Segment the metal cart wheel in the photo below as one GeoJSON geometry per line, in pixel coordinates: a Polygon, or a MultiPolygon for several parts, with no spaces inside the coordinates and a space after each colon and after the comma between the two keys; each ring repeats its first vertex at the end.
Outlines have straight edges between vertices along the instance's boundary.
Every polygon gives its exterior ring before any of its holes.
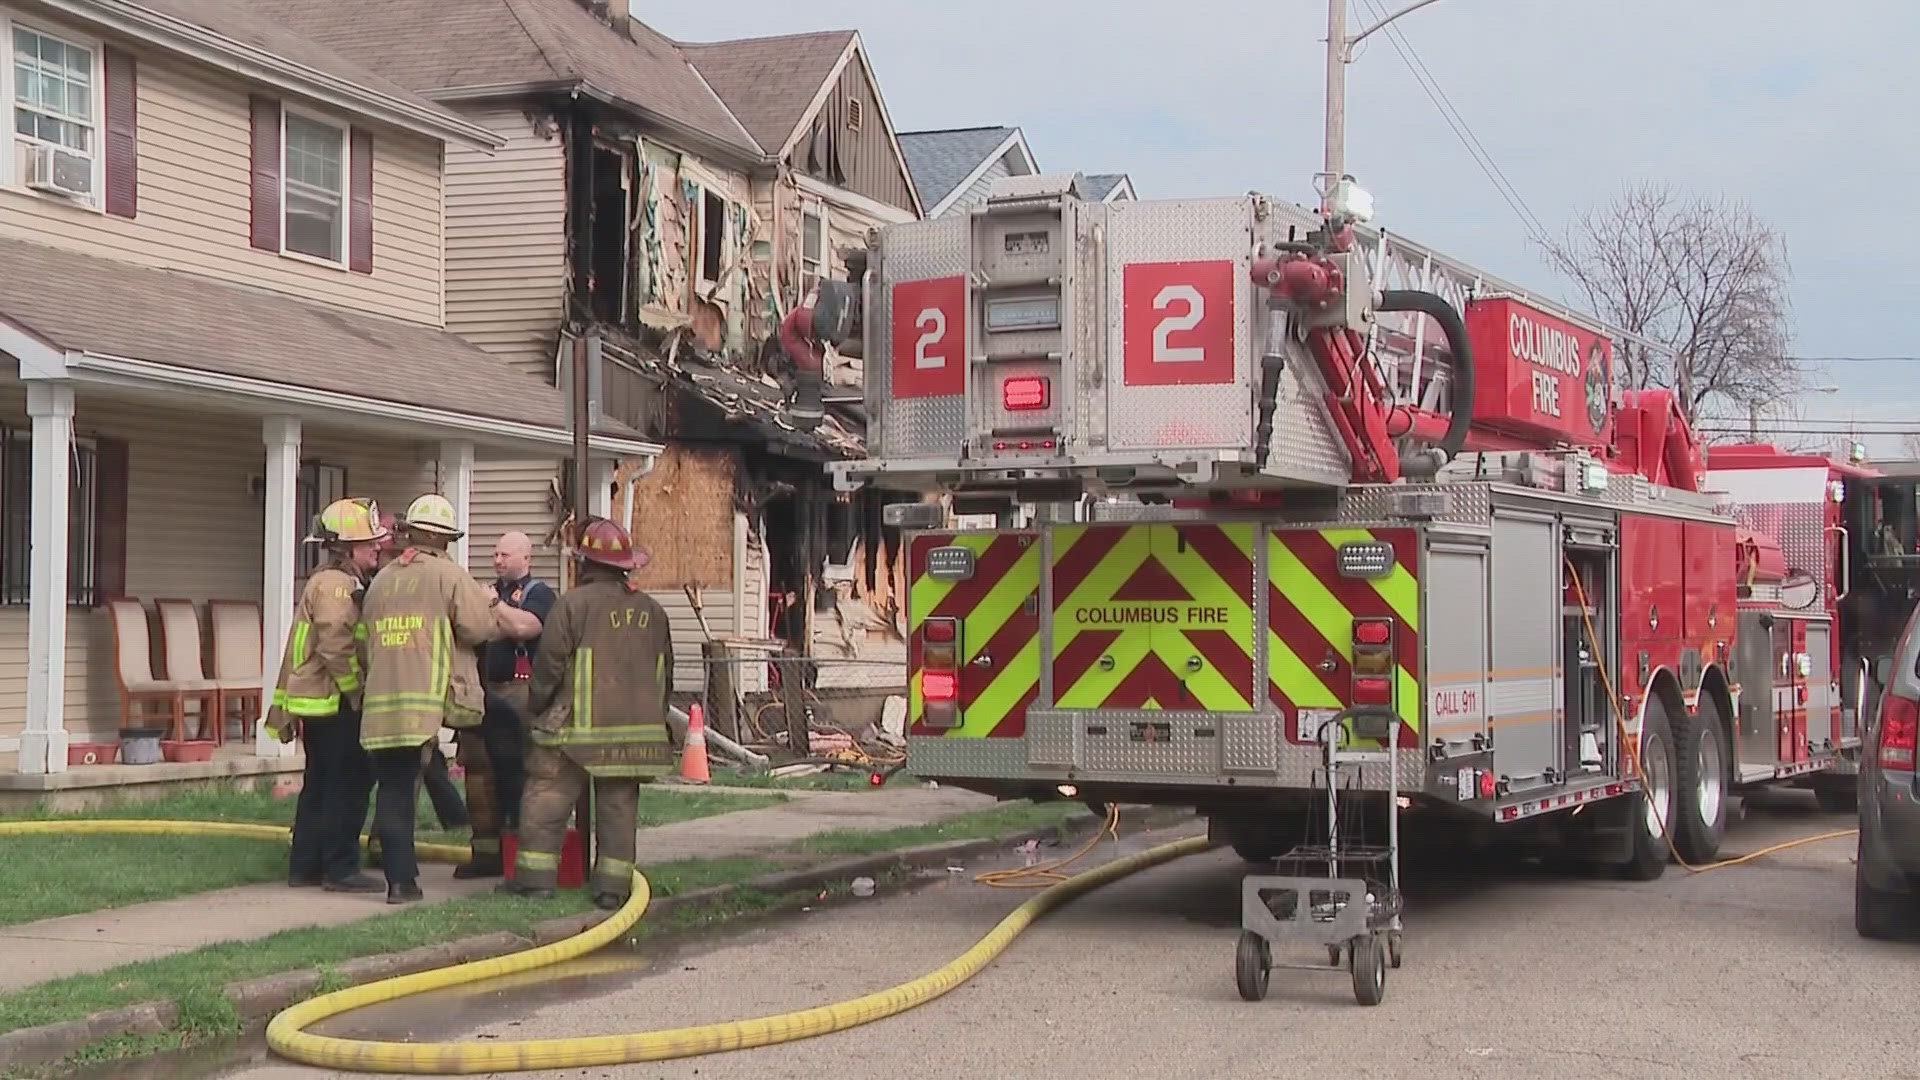
{"type": "Polygon", "coordinates": [[[1340,967],[1343,963],[1343,946],[1336,944],[1326,946],[1329,966],[1334,967],[1340,967]]]}
{"type": "Polygon", "coordinates": [[[1380,1004],[1384,997],[1387,963],[1385,943],[1379,933],[1371,933],[1353,940],[1350,950],[1350,968],[1356,1001],[1363,1006],[1374,1006],[1380,1004]]]}
{"type": "Polygon", "coordinates": [[[1249,930],[1244,930],[1238,941],[1236,952],[1236,982],[1240,994],[1245,1001],[1262,1001],[1267,994],[1272,964],[1270,945],[1264,938],[1249,930]]]}
{"type": "Polygon", "coordinates": [[[1390,966],[1395,970],[1402,968],[1404,943],[1402,930],[1390,930],[1387,937],[1387,953],[1390,966]]]}

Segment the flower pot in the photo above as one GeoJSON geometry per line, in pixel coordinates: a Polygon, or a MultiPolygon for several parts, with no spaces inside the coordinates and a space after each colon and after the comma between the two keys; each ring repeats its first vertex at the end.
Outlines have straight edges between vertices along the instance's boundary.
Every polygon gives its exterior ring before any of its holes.
{"type": "Polygon", "coordinates": [[[165,759],[171,762],[205,762],[212,758],[215,745],[211,740],[163,740],[160,745],[165,759]]]}
{"type": "Polygon", "coordinates": [[[163,729],[135,729],[121,729],[120,759],[122,764],[137,765],[147,765],[163,761],[161,741],[165,733],[163,729]]]}
{"type": "Polygon", "coordinates": [[[111,764],[117,760],[119,753],[119,745],[115,743],[92,742],[70,744],[68,752],[68,765],[73,766],[111,764]]]}

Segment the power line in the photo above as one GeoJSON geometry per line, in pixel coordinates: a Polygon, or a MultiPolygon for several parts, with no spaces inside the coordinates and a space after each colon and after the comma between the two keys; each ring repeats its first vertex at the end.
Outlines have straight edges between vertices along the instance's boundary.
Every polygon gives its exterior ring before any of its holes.
{"type": "MultiPolygon", "coordinates": [[[[1546,229],[1513,187],[1461,115],[1451,107],[1450,100],[1397,27],[1388,24],[1383,33],[1415,78],[1417,83],[1496,190],[1520,219],[1523,226],[1536,240],[1544,244],[1551,242],[1546,229]]],[[[1372,0],[1361,0],[1378,18],[1385,18],[1385,12],[1372,0]]]]}
{"type": "Polygon", "coordinates": [[[1784,359],[1802,363],[1851,363],[1860,364],[1883,363],[1920,363],[1920,356],[1906,355],[1889,355],[1885,356],[1791,356],[1784,359]]]}

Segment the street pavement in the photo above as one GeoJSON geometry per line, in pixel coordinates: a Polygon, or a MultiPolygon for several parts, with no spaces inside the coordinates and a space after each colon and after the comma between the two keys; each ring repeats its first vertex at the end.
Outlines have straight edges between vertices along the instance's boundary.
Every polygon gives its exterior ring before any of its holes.
{"type": "MultiPolygon", "coordinates": [[[[1527,867],[1412,880],[1405,968],[1390,972],[1384,1005],[1356,1006],[1346,973],[1276,973],[1266,1002],[1241,1002],[1232,979],[1240,863],[1225,850],[1192,857],[1114,884],[1039,922],[976,979],[918,1010],[867,1026],[806,1041],[685,1061],[546,1073],[566,1077],[853,1080],[887,1077],[1196,1077],[1700,1078],[1920,1077],[1920,1028],[1913,1012],[1920,945],[1863,942],[1851,927],[1852,841],[1839,839],[1696,877],[1674,867],[1657,883],[1579,878],[1527,867]]],[[[842,904],[654,955],[603,956],[564,975],[398,1003],[329,1022],[324,1032],[409,1041],[521,1039],[636,1031],[763,1015],[854,997],[916,977],[957,955],[1029,894],[974,885],[980,865],[912,893],[842,904]]],[[[1724,855],[1853,824],[1850,816],[1821,813],[1804,793],[1780,793],[1733,825],[1724,855]]],[[[193,1072],[249,1080],[310,1080],[330,1074],[260,1059],[253,1064],[193,1072]]],[[[1196,831],[1191,825],[1125,842],[1127,851],[1196,831]]]]}

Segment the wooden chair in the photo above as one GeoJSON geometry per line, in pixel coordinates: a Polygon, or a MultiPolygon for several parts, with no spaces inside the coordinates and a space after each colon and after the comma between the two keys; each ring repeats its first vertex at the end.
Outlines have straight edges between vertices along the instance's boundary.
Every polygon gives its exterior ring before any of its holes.
{"type": "Polygon", "coordinates": [[[198,702],[201,738],[220,744],[224,741],[223,725],[218,712],[219,698],[217,683],[205,674],[203,660],[203,640],[198,610],[192,601],[179,599],[157,599],[154,604],[159,617],[165,679],[174,686],[182,702],[181,731],[185,730],[184,703],[198,702]]]}
{"type": "Polygon", "coordinates": [[[107,606],[114,626],[117,678],[122,696],[121,729],[164,718],[169,736],[182,738],[184,725],[182,693],[172,682],[155,678],[152,669],[151,636],[146,610],[138,599],[122,598],[109,601],[107,606]],[[161,715],[155,717],[156,705],[161,715]]]}
{"type": "Polygon", "coordinates": [[[236,708],[240,710],[242,735],[251,730],[252,721],[264,715],[264,650],[261,605],[243,601],[211,600],[208,604],[211,625],[213,678],[216,683],[218,727],[223,740],[227,722],[236,708]]]}

